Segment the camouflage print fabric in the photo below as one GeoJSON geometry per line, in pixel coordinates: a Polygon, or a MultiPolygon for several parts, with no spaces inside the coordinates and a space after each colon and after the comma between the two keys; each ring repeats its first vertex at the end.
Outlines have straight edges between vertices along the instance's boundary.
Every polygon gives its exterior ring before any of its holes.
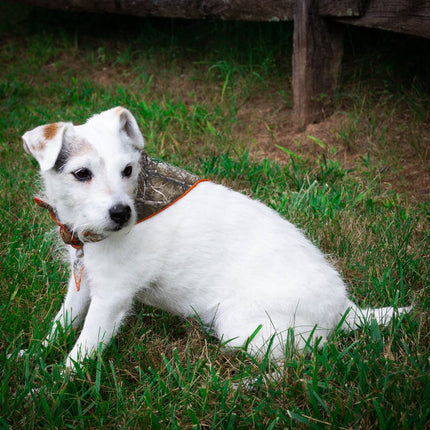
{"type": "Polygon", "coordinates": [[[138,187],[135,199],[135,206],[137,213],[137,219],[141,221],[162,210],[168,206],[180,197],[198,182],[201,181],[199,177],[187,171],[161,161],[155,160],[143,152],[141,160],[141,169],[138,181],[138,187]]]}

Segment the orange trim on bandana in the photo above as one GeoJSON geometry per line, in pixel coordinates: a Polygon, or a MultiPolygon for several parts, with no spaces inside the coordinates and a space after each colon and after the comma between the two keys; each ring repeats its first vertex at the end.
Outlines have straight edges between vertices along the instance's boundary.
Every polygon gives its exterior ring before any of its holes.
{"type": "Polygon", "coordinates": [[[136,221],[135,225],[136,225],[149,219],[162,212],[184,197],[196,187],[199,183],[210,181],[209,179],[200,179],[192,186],[186,191],[185,192],[170,203],[156,212],[140,220],[136,221]]]}

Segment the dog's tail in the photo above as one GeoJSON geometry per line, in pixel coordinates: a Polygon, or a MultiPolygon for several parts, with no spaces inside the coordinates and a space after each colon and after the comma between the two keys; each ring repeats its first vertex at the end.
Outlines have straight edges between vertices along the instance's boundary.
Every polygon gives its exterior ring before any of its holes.
{"type": "Polygon", "coordinates": [[[351,331],[360,328],[365,324],[373,320],[376,320],[377,324],[383,326],[388,326],[395,315],[399,315],[410,312],[412,310],[412,306],[404,307],[396,309],[392,307],[374,308],[360,308],[351,302],[341,321],[341,328],[345,331],[351,331]]]}

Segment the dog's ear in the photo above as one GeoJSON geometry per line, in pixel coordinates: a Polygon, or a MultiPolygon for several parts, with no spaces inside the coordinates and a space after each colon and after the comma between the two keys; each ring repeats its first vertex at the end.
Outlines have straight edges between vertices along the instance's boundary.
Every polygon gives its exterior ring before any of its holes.
{"type": "Polygon", "coordinates": [[[115,112],[119,118],[120,133],[122,137],[126,139],[128,143],[132,144],[135,147],[141,151],[144,147],[144,139],[141,133],[137,123],[134,117],[129,110],[122,107],[116,107],[115,112]]]}
{"type": "Polygon", "coordinates": [[[45,171],[50,169],[54,166],[63,145],[66,130],[70,130],[74,127],[72,123],[58,122],[37,127],[34,129],[25,133],[22,137],[25,151],[29,153],[38,161],[41,171],[45,171]]]}

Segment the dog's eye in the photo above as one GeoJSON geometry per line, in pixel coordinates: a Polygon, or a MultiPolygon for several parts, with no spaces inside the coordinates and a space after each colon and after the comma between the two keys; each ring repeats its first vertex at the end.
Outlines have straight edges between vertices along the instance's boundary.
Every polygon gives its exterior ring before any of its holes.
{"type": "Polygon", "coordinates": [[[129,166],[126,166],[122,172],[122,176],[125,177],[130,177],[132,173],[133,169],[131,165],[127,165],[129,166]]]}
{"type": "Polygon", "coordinates": [[[72,171],[73,176],[79,181],[83,181],[82,182],[86,181],[90,181],[92,178],[92,173],[89,169],[85,168],[81,168],[77,170],[73,172],[72,171]]]}

